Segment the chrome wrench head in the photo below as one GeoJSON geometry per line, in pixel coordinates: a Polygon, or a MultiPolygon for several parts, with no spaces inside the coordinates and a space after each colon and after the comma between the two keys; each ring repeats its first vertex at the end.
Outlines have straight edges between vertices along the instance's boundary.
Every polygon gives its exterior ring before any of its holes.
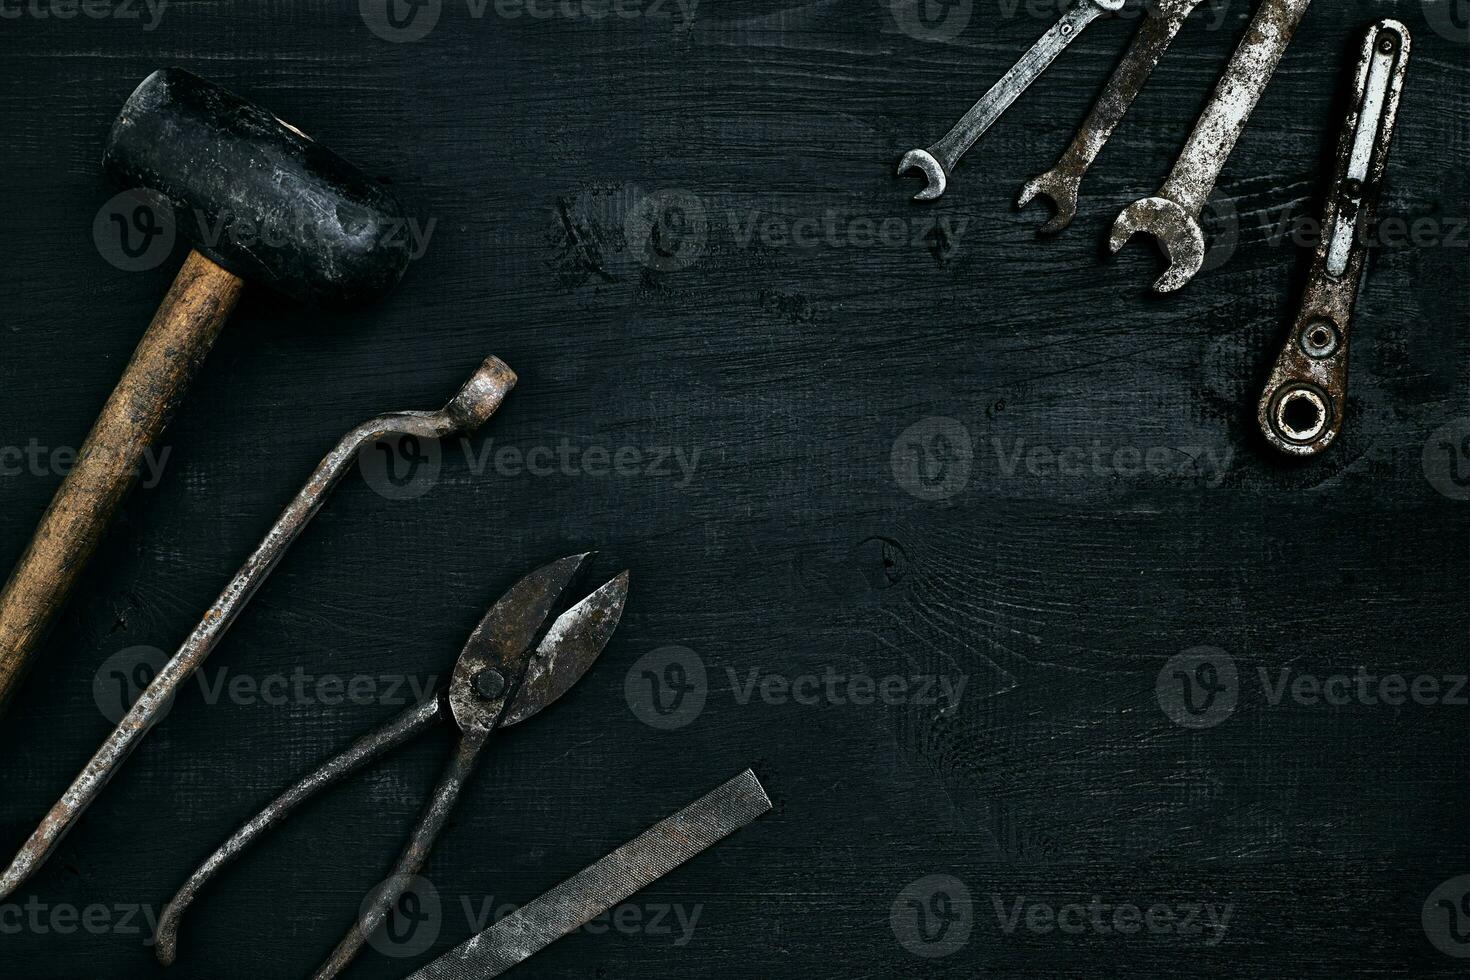
{"type": "Polygon", "coordinates": [[[1168,260],[1169,266],[1154,284],[1154,290],[1163,293],[1175,291],[1187,284],[1202,268],[1205,255],[1204,234],[1197,217],[1175,201],[1164,197],[1150,197],[1135,202],[1127,207],[1115,221],[1108,244],[1115,255],[1136,234],[1145,233],[1155,238],[1168,260]]]}
{"type": "Polygon", "coordinates": [[[940,197],[947,188],[948,179],[945,169],[928,149],[915,149],[907,152],[900,161],[896,174],[900,176],[911,170],[919,170],[925,178],[925,187],[915,194],[913,199],[917,201],[931,201],[940,197]]]}
{"type": "Polygon", "coordinates": [[[919,201],[932,201],[941,196],[947,188],[948,177],[959,160],[1082,31],[1091,22],[1104,14],[1117,12],[1124,6],[1125,0],[1077,0],[1066,13],[1038,40],[1006,74],[987,91],[943,138],[927,148],[911,150],[902,157],[896,173],[900,176],[911,170],[919,170],[924,176],[927,184],[913,198],[919,201]]]}

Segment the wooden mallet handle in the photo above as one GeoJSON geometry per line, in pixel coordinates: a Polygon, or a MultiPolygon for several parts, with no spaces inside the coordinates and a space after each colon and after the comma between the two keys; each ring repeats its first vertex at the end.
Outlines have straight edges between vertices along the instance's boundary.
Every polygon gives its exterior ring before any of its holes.
{"type": "Polygon", "coordinates": [[[144,454],[161,433],[238,300],[244,282],[198,252],[191,251],[81,449],[76,462],[47,509],[29,545],[0,594],[0,715],[4,715],[50,626],[103,535],[118,506],[136,479],[144,454]]]}

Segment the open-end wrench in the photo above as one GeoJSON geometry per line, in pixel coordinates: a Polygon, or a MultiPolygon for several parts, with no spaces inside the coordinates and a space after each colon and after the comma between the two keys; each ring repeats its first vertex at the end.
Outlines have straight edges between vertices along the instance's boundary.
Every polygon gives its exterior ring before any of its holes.
{"type": "Polygon", "coordinates": [[[1080,183],[1190,15],[1202,0],[1159,0],[1147,4],[1144,18],[1129,48],[1069,147],[1051,170],[1032,179],[1021,190],[1016,206],[1023,208],[1041,194],[1053,202],[1055,215],[1039,230],[1044,234],[1057,233],[1068,227],[1075,217],[1080,183]]]}
{"type": "Polygon", "coordinates": [[[1268,441],[1284,453],[1304,457],[1319,454],[1336,440],[1344,417],[1350,327],[1356,300],[1366,270],[1367,236],[1373,226],[1410,54],[1411,36],[1403,23],[1386,19],[1373,24],[1365,37],[1355,77],[1352,99],[1339,141],[1333,180],[1326,202],[1322,240],[1316,252],[1300,309],[1258,404],[1258,422],[1268,441]]]}
{"type": "Polygon", "coordinates": [[[926,186],[914,196],[915,200],[928,201],[938,199],[946,189],[949,177],[959,160],[1082,31],[1090,23],[1105,13],[1115,13],[1123,7],[1125,0],[1079,0],[1032,47],[961,119],[943,138],[926,149],[911,150],[902,157],[897,169],[899,176],[916,167],[926,177],[926,186]]]}
{"type": "Polygon", "coordinates": [[[1137,233],[1147,232],[1161,243],[1171,265],[1153,286],[1157,292],[1172,292],[1187,284],[1202,267],[1205,255],[1204,235],[1198,219],[1249,118],[1268,85],[1312,0],[1263,0],[1160,193],[1131,204],[1117,217],[1110,237],[1110,249],[1116,253],[1137,233]]]}

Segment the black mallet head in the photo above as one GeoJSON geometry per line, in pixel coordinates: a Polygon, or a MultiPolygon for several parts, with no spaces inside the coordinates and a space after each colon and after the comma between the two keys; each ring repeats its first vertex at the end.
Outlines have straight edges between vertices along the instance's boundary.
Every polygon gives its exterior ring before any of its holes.
{"type": "Polygon", "coordinates": [[[104,155],[105,171],[121,186],[151,192],[167,204],[178,229],[199,252],[238,277],[314,306],[355,306],[377,298],[397,283],[411,256],[401,206],[379,183],[269,112],[181,68],[167,68],[150,74],[129,97],[112,127],[104,155]]]}

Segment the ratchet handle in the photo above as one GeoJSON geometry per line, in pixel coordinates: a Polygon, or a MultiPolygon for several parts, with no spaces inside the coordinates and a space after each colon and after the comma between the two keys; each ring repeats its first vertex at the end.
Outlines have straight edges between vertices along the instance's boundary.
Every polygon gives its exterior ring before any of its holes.
{"type": "Polygon", "coordinates": [[[1304,458],[1321,453],[1337,439],[1343,424],[1348,373],[1348,355],[1353,313],[1367,266],[1370,234],[1374,225],[1411,49],[1411,36],[1405,24],[1387,18],[1373,24],[1364,39],[1355,77],[1352,99],[1339,142],[1333,179],[1326,203],[1321,240],[1312,263],[1302,303],[1258,404],[1258,422],[1267,440],[1281,452],[1304,458]]]}

